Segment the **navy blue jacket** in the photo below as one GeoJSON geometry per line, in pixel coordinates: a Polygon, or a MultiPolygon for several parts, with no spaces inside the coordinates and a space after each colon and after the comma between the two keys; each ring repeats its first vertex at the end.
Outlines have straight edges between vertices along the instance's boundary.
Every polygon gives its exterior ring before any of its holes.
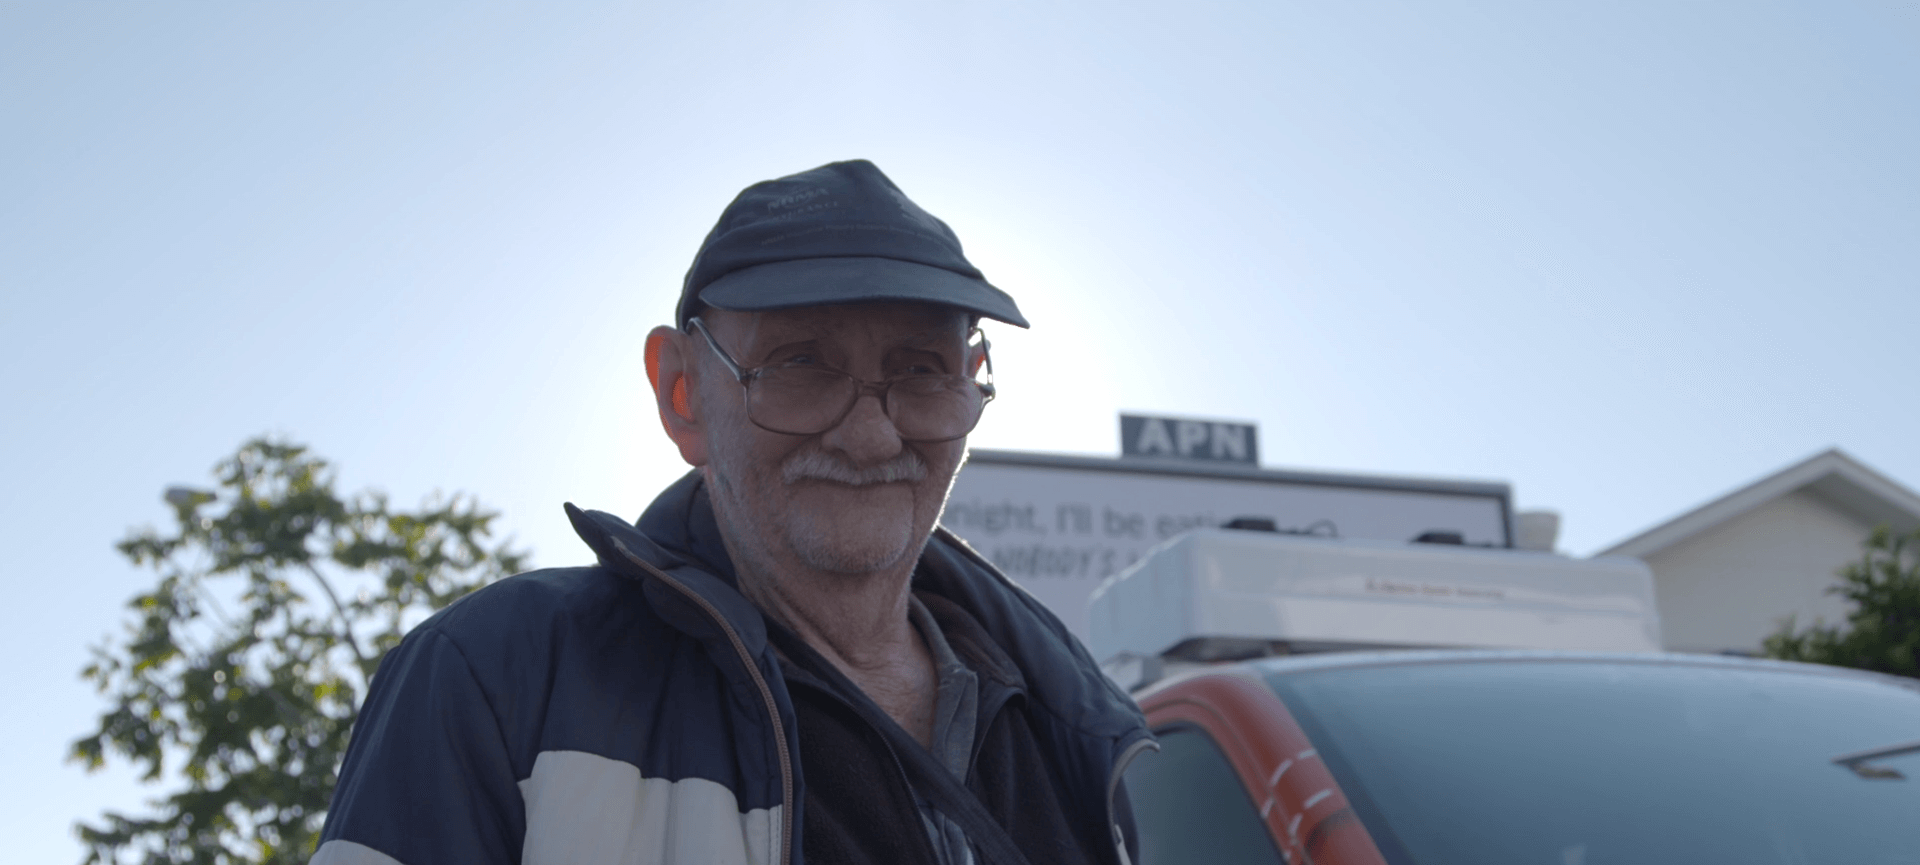
{"type": "MultiPolygon", "coordinates": [[[[423,622],[383,659],[356,725],[314,863],[318,865],[427,865],[431,863],[801,863],[799,802],[804,802],[795,714],[762,614],[737,591],[697,472],[663,492],[636,526],[607,513],[567,508],[576,529],[600,559],[596,566],[542,570],[511,577],[461,599],[423,622]]],[[[1127,760],[1152,743],[1136,705],[1103,675],[1058,619],[950,533],[938,529],[923,553],[915,584],[956,602],[978,621],[1025,676],[1035,735],[1056,766],[1075,812],[1107,815],[1121,864],[1134,844],[1117,779],[1127,760]]]]}

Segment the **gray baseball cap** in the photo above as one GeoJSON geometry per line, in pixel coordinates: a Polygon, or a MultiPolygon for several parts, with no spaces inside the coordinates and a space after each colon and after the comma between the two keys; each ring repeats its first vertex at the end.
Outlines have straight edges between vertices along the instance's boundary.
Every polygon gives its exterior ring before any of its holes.
{"type": "Polygon", "coordinates": [[[994,286],[965,258],[958,238],[948,226],[913,203],[871,161],[844,161],[748,187],[731,202],[706,238],[686,276],[676,318],[682,330],[702,307],[747,311],[863,301],[914,301],[944,304],[1024,328],[1030,326],[1010,296],[994,286]]]}

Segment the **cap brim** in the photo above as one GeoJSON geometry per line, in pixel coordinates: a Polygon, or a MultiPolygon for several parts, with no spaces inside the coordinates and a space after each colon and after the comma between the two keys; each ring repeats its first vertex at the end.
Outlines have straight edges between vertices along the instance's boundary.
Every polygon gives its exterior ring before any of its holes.
{"type": "Polygon", "coordinates": [[[874,257],[837,257],[793,260],[764,264],[728,273],[702,289],[697,296],[702,303],[722,310],[759,311],[818,305],[870,301],[925,302],[952,306],[1026,329],[1029,324],[1010,297],[987,282],[941,268],[894,259],[874,257]]]}

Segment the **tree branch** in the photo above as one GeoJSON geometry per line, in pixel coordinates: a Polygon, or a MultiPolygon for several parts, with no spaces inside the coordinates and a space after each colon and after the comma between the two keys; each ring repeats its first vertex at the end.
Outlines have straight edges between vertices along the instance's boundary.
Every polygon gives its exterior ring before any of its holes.
{"type": "Polygon", "coordinates": [[[367,672],[368,659],[362,650],[352,629],[352,621],[330,583],[312,562],[302,562],[304,568],[318,583],[329,600],[341,624],[346,644],[354,655],[364,676],[367,672]]]}

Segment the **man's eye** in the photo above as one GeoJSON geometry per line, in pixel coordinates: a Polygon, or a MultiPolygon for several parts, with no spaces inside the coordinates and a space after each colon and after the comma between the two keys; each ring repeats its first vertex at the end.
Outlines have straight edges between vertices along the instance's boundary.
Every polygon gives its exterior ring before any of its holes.
{"type": "Polygon", "coordinates": [[[937,375],[943,374],[943,370],[929,364],[914,364],[895,371],[893,377],[937,375]]]}
{"type": "Polygon", "coordinates": [[[814,355],[805,353],[797,353],[788,356],[776,362],[785,365],[810,366],[819,364],[818,357],[814,355]]]}

